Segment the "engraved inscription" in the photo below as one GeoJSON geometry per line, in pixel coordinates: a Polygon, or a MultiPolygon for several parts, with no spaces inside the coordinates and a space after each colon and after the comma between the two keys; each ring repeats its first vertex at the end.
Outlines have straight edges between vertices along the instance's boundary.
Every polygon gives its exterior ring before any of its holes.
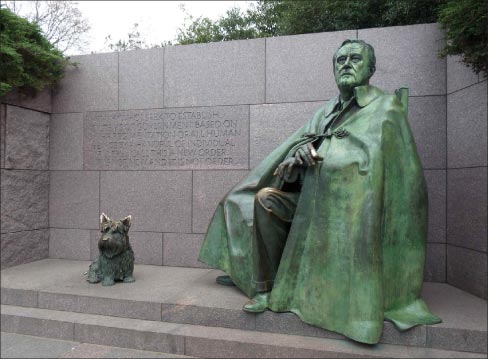
{"type": "Polygon", "coordinates": [[[186,169],[248,169],[249,106],[223,106],[217,107],[166,109],[132,111],[90,112],[84,116],[84,168],[88,170],[114,170],[118,169],[133,170],[186,169]]]}

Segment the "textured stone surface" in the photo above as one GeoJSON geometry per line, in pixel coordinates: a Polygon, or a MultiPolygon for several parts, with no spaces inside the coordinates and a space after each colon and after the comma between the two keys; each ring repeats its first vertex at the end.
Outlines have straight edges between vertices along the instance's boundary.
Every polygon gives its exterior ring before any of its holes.
{"type": "Polygon", "coordinates": [[[487,299],[488,290],[487,265],[487,254],[480,252],[447,244],[447,283],[457,287],[482,298],[487,299]]]}
{"type": "MultiPolygon", "coordinates": [[[[60,294],[44,292],[39,292],[38,298],[39,308],[90,314],[96,314],[119,317],[147,320],[160,321],[161,317],[161,304],[153,302],[145,302],[94,297],[82,296],[67,294],[60,294]]],[[[126,287],[126,291],[131,291],[131,284],[127,283],[116,284],[126,287]]],[[[87,284],[93,287],[103,285],[97,284],[87,284]]]]}
{"type": "Polygon", "coordinates": [[[8,314],[4,314],[4,310],[2,308],[1,323],[2,331],[29,335],[40,336],[40,335],[51,338],[67,340],[73,340],[73,330],[74,326],[73,323],[56,320],[46,319],[42,319],[26,316],[16,316],[8,314]]]}
{"type": "Polygon", "coordinates": [[[6,105],[4,104],[0,104],[0,168],[3,169],[5,165],[5,144],[6,112],[6,105]]]}
{"type": "Polygon", "coordinates": [[[51,105],[51,89],[47,88],[37,93],[34,97],[28,96],[23,96],[18,94],[15,90],[7,95],[2,101],[3,102],[9,104],[47,113],[51,113],[52,108],[51,105]]]}
{"type": "Polygon", "coordinates": [[[8,233],[1,233],[1,269],[22,264],[46,258],[48,257],[49,235],[49,229],[40,229],[42,230],[23,231],[8,233]]]}
{"type": "Polygon", "coordinates": [[[250,165],[252,169],[293,133],[304,125],[314,115],[317,110],[326,103],[322,101],[316,102],[291,103],[279,104],[267,104],[251,106],[250,115],[250,165]]]}
{"type": "Polygon", "coordinates": [[[427,326],[417,326],[406,331],[401,332],[397,329],[393,323],[386,321],[385,320],[382,334],[380,339],[380,343],[391,344],[398,344],[412,346],[417,346],[421,347],[425,346],[426,342],[426,338],[427,326]]]}
{"type": "Polygon", "coordinates": [[[461,56],[455,55],[457,56],[447,56],[447,93],[449,94],[453,92],[466,87],[474,84],[478,82],[478,75],[465,65],[461,61],[461,56]]]}
{"type": "Polygon", "coordinates": [[[49,213],[49,222],[51,227],[56,228],[65,228],[98,229],[100,212],[99,211],[99,173],[94,171],[51,171],[50,176],[49,213]]]}
{"type": "Polygon", "coordinates": [[[428,216],[429,222],[428,243],[446,243],[446,170],[424,170],[428,191],[429,211],[428,216]]]}
{"type": "Polygon", "coordinates": [[[7,232],[39,229],[48,227],[48,213],[49,173],[46,171],[24,170],[11,170],[1,169],[1,232],[7,232]]]}
{"type": "MultiPolygon", "coordinates": [[[[333,73],[332,61],[333,55],[345,39],[356,39],[356,30],[345,31],[267,38],[266,43],[266,103],[273,103],[307,101],[325,100],[334,97],[338,92],[333,73]]],[[[299,123],[303,123],[302,119],[298,119],[299,123]]]]}
{"type": "Polygon", "coordinates": [[[295,335],[307,336],[337,339],[345,339],[345,337],[341,334],[326,330],[307,324],[300,320],[298,316],[292,313],[275,313],[267,310],[266,312],[256,315],[256,330],[265,332],[280,333],[295,335]]]}
{"type": "Polygon", "coordinates": [[[455,169],[448,169],[448,198],[447,209],[448,213],[447,222],[447,243],[484,252],[486,253],[487,249],[487,210],[488,206],[487,193],[487,167],[481,167],[479,168],[455,169]]]}
{"type": "Polygon", "coordinates": [[[409,98],[409,111],[408,118],[423,168],[446,168],[446,100],[445,96],[430,96],[428,97],[414,97],[409,98]]]}
{"type": "Polygon", "coordinates": [[[70,113],[66,114],[51,114],[50,133],[49,170],[83,170],[83,114],[79,113],[70,113]]]}
{"type": "Polygon", "coordinates": [[[193,171],[193,201],[192,218],[193,216],[192,231],[195,233],[205,233],[208,225],[220,200],[249,173],[247,171],[193,171]]]}
{"type": "Polygon", "coordinates": [[[20,169],[28,169],[47,170],[49,159],[49,124],[50,118],[49,114],[42,113],[37,111],[29,110],[13,106],[7,106],[6,115],[5,154],[5,168],[20,169]]]}
{"type": "Polygon", "coordinates": [[[88,170],[120,170],[217,169],[248,169],[249,157],[249,105],[211,107],[143,110],[108,112],[93,112],[86,115],[84,121],[84,168],[88,170]]]}
{"type": "Polygon", "coordinates": [[[75,340],[82,342],[95,343],[106,345],[122,347],[126,347],[143,350],[157,351],[184,354],[184,337],[176,336],[170,334],[147,331],[143,331],[136,329],[112,328],[107,332],[107,327],[102,324],[98,325],[84,324],[75,324],[75,340]]]}
{"type": "MultiPolygon", "coordinates": [[[[131,231],[130,229],[129,234],[130,243],[135,255],[135,264],[156,265],[162,265],[163,251],[162,233],[150,232],[145,232],[131,231]]],[[[99,231],[92,230],[90,231],[91,245],[91,254],[90,258],[93,260],[99,255],[98,244],[101,235],[99,231]]]]}
{"type": "Polygon", "coordinates": [[[113,53],[95,54],[71,57],[72,61],[78,63],[77,66],[71,66],[67,68],[65,76],[60,82],[57,88],[53,93],[53,113],[59,113],[78,112],[102,110],[116,110],[118,107],[118,52],[113,53]]]}
{"type": "Polygon", "coordinates": [[[446,244],[428,243],[427,245],[426,262],[424,270],[424,281],[435,282],[446,282],[446,244]]]}
{"type": "Polygon", "coordinates": [[[162,304],[162,315],[161,320],[167,322],[217,327],[236,328],[246,330],[255,330],[255,315],[247,313],[241,310],[220,309],[218,308],[184,305],[162,304]]]}
{"type": "Polygon", "coordinates": [[[201,267],[207,267],[206,265],[198,261],[198,256],[203,240],[203,234],[192,234],[170,233],[163,234],[163,265],[170,266],[201,267]]]}
{"type": "Polygon", "coordinates": [[[488,155],[487,145],[488,141],[487,128],[487,81],[471,86],[447,96],[447,106],[448,114],[447,121],[448,167],[463,167],[484,166],[488,166],[487,153],[488,155]]]}
{"type": "Polygon", "coordinates": [[[4,305],[9,305],[9,304],[18,306],[31,307],[38,307],[38,295],[37,291],[29,290],[18,289],[8,288],[2,288],[0,293],[1,297],[1,304],[4,305]]]}
{"type": "Polygon", "coordinates": [[[471,330],[450,329],[432,326],[427,329],[427,347],[440,348],[449,350],[454,349],[458,351],[462,351],[484,353],[486,354],[487,350],[487,341],[486,332],[471,330]]]}
{"type": "Polygon", "coordinates": [[[119,109],[163,108],[163,87],[164,79],[163,68],[164,48],[157,48],[153,49],[132,51],[119,52],[119,109]]]}
{"type": "Polygon", "coordinates": [[[199,106],[247,104],[263,103],[265,96],[265,39],[258,39],[254,40],[222,42],[169,47],[165,47],[164,74],[164,107],[199,106]]]}
{"type": "Polygon", "coordinates": [[[162,172],[144,171],[121,172],[115,171],[101,172],[101,211],[114,219],[119,219],[132,214],[132,223],[131,230],[136,231],[165,232],[191,232],[191,171],[166,171],[162,172]]]}
{"type": "Polygon", "coordinates": [[[70,259],[77,260],[90,260],[90,230],[74,229],[60,229],[50,228],[49,249],[49,257],[52,258],[70,259]]]}
{"type": "Polygon", "coordinates": [[[376,62],[376,72],[372,79],[372,84],[390,91],[403,86],[410,87],[410,96],[431,95],[444,95],[446,91],[446,59],[439,59],[438,54],[445,44],[444,35],[438,24],[420,24],[416,25],[365,29],[358,30],[358,38],[370,43],[375,48],[376,62]]]}

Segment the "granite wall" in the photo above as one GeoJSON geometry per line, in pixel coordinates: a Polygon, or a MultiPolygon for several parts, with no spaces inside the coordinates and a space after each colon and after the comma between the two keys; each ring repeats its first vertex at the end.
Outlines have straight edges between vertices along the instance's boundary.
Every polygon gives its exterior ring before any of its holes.
{"type": "Polygon", "coordinates": [[[48,257],[49,235],[48,209],[49,205],[49,129],[51,106],[51,96],[50,91],[44,91],[34,98],[22,98],[15,94],[11,94],[0,102],[0,188],[1,218],[0,222],[1,264],[2,269],[7,267],[37,260],[48,257]]]}
{"type": "Polygon", "coordinates": [[[173,47],[138,51],[80,56],[73,58],[80,65],[71,69],[53,96],[50,128],[49,257],[88,260],[97,256],[98,222],[101,211],[114,218],[133,215],[131,237],[138,264],[204,267],[196,258],[208,223],[219,200],[273,149],[302,124],[325,102],[338,93],[332,73],[332,55],[345,38],[362,38],[376,47],[377,71],[371,83],[390,91],[406,85],[410,88],[409,120],[415,137],[429,188],[430,212],[427,263],[424,277],[428,281],[447,282],[486,298],[486,173],[487,168],[486,103],[486,82],[453,60],[438,59],[437,53],[444,45],[444,36],[435,23],[410,26],[369,29],[173,47]]]}

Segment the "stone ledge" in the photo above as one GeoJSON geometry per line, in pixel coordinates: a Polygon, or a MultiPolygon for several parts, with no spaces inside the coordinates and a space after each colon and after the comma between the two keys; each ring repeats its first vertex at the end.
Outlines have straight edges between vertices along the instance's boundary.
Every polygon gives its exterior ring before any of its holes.
{"type": "MultiPolygon", "coordinates": [[[[228,328],[274,333],[333,339],[345,339],[341,335],[305,324],[292,314],[279,314],[268,312],[259,315],[247,314],[240,310],[247,299],[237,288],[220,286],[215,283],[215,277],[223,273],[218,270],[162,266],[136,265],[134,274],[137,282],[129,284],[119,283],[112,287],[103,287],[99,284],[87,284],[82,273],[88,270],[89,261],[46,259],[3,270],[1,274],[2,305],[36,306],[40,308],[113,316],[136,319],[159,320],[170,323],[228,328]],[[34,301],[22,302],[24,295],[29,295],[34,301]],[[34,302],[37,293],[38,303],[34,302]]],[[[443,319],[443,323],[431,326],[420,326],[403,333],[398,332],[390,323],[385,322],[381,343],[461,351],[486,352],[487,327],[486,322],[486,301],[446,284],[436,283],[425,283],[423,296],[433,312],[443,319]]]]}
{"type": "Polygon", "coordinates": [[[89,343],[187,355],[191,356],[213,358],[268,358],[272,357],[285,358],[331,358],[341,357],[408,358],[484,358],[486,354],[442,350],[419,347],[382,344],[371,346],[344,340],[323,339],[292,335],[263,333],[263,332],[190,325],[183,325],[161,322],[128,319],[97,315],[90,315],[6,305],[2,307],[1,322],[3,331],[24,334],[41,334],[46,337],[89,343]]]}

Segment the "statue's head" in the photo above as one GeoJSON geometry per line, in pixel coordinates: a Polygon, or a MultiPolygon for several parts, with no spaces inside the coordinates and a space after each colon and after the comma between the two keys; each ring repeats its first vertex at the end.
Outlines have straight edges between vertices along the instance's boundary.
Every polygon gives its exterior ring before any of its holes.
{"type": "Polygon", "coordinates": [[[365,85],[369,84],[369,80],[374,73],[376,60],[373,47],[362,40],[346,40],[335,53],[333,57],[334,74],[336,82],[339,88],[353,88],[357,86],[365,85]]]}

